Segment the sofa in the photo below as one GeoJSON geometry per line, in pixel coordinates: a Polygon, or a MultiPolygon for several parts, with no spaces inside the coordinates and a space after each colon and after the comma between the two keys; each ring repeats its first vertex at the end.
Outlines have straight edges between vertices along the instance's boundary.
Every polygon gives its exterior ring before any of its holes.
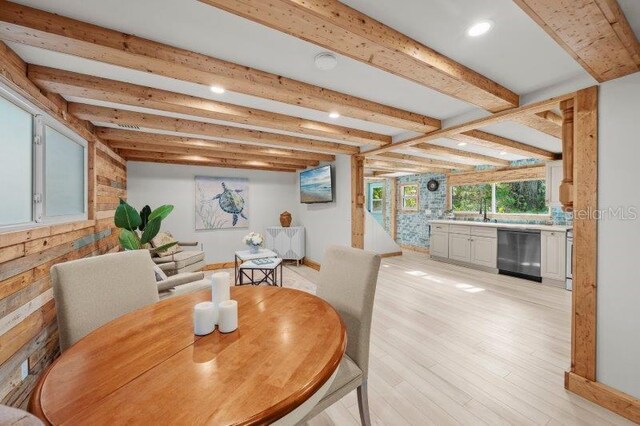
{"type": "Polygon", "coordinates": [[[196,242],[178,242],[173,237],[169,232],[164,231],[159,233],[151,242],[152,248],[157,248],[172,242],[177,242],[174,246],[162,251],[152,250],[152,259],[164,272],[167,276],[171,276],[182,273],[201,271],[205,265],[205,253],[201,250],[185,250],[184,247],[196,247],[200,244],[196,242]]]}

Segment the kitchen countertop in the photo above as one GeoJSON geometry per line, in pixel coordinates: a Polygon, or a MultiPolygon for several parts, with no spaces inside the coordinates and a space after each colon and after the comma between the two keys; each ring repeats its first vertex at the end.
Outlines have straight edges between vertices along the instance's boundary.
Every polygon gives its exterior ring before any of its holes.
{"type": "Polygon", "coordinates": [[[550,231],[565,232],[570,229],[572,229],[572,226],[560,225],[523,224],[519,224],[499,222],[480,222],[460,220],[453,220],[442,219],[438,220],[430,220],[429,224],[433,223],[438,224],[449,224],[462,225],[475,226],[492,227],[510,229],[520,229],[543,230],[550,231]]]}

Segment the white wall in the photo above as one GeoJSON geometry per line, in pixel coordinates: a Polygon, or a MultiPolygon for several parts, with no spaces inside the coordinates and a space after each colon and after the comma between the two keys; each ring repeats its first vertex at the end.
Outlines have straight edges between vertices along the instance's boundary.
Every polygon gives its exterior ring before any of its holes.
{"type": "MultiPolygon", "coordinates": [[[[299,204],[299,221],[306,229],[306,256],[313,261],[322,262],[325,249],[332,244],[351,246],[351,186],[350,157],[345,155],[336,155],[336,160],[333,167],[334,177],[334,202],[322,204],[299,204]]],[[[300,195],[296,195],[298,202],[300,195]]]]}
{"type": "MultiPolygon", "coordinates": [[[[597,377],[598,381],[636,397],[640,397],[640,270],[638,266],[640,259],[640,217],[633,220],[606,218],[598,222],[597,335],[597,377]]],[[[600,85],[599,122],[599,172],[598,193],[600,210],[620,207],[640,209],[640,72],[600,85]]]]}
{"type": "Polygon", "coordinates": [[[153,208],[163,204],[173,204],[176,208],[163,223],[163,229],[169,231],[179,240],[203,242],[206,255],[206,263],[212,263],[233,261],[234,251],[243,249],[242,237],[250,231],[264,233],[266,226],[279,225],[279,214],[285,210],[292,213],[294,225],[299,224],[299,193],[296,173],[289,173],[178,165],[127,162],[127,183],[128,201],[139,210],[147,203],[153,208]],[[250,190],[248,202],[249,216],[249,228],[205,231],[195,231],[195,176],[245,177],[249,179],[250,190]]]}
{"type": "Polygon", "coordinates": [[[380,254],[385,254],[401,252],[402,250],[400,246],[396,243],[382,226],[369,211],[365,209],[365,222],[364,245],[364,249],[370,251],[380,254]]]}

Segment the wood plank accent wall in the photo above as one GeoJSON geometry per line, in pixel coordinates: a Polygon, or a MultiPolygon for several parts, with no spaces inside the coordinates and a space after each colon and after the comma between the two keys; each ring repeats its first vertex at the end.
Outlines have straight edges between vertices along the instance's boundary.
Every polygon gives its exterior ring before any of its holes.
{"type": "Polygon", "coordinates": [[[0,81],[13,89],[88,141],[88,220],[41,226],[21,231],[0,233],[0,404],[26,408],[29,395],[39,375],[59,353],[56,313],[49,274],[50,267],[58,263],[118,250],[118,233],[113,224],[113,214],[120,197],[126,197],[126,162],[100,141],[93,132],[91,125],[68,114],[66,101],[58,96],[41,92],[27,77],[27,66],[8,46],[0,42],[0,81]],[[28,360],[29,374],[21,381],[21,365],[28,360]]]}
{"type": "Polygon", "coordinates": [[[49,274],[50,267],[57,263],[112,252],[118,250],[117,230],[113,224],[112,217],[119,198],[126,196],[126,171],[124,165],[117,163],[101,151],[95,150],[95,174],[96,178],[95,211],[96,219],[39,227],[22,231],[0,234],[0,306],[0,403],[25,408],[29,394],[39,375],[59,353],[55,307],[49,274]],[[21,364],[28,359],[29,374],[25,380],[20,380],[21,364]]]}

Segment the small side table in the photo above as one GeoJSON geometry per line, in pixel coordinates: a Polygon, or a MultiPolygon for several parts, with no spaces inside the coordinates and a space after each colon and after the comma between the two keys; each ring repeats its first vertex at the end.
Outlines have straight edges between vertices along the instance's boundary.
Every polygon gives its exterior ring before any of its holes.
{"type": "Polygon", "coordinates": [[[237,284],[239,281],[239,266],[244,262],[256,259],[265,258],[278,257],[277,253],[271,250],[267,249],[259,249],[257,253],[253,253],[249,250],[243,250],[235,252],[234,265],[234,284],[237,284]]]}
{"type": "Polygon", "coordinates": [[[244,280],[245,276],[249,280],[248,284],[258,285],[265,282],[268,285],[278,285],[278,274],[280,278],[280,287],[282,287],[283,281],[283,260],[280,258],[273,258],[270,264],[257,264],[252,260],[242,263],[239,268],[239,285],[245,285],[244,280]],[[255,270],[260,272],[264,275],[257,282],[254,274],[255,270]],[[280,270],[278,273],[278,266],[280,270]]]}

